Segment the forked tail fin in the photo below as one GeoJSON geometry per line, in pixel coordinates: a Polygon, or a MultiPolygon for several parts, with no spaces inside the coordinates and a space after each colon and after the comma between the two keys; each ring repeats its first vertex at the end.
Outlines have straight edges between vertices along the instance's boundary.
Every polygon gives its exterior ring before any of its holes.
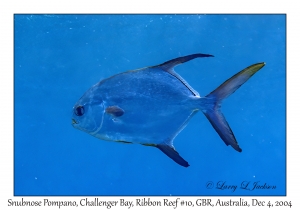
{"type": "Polygon", "coordinates": [[[223,99],[224,99],[233,93],[252,76],[263,67],[266,63],[258,63],[250,66],[241,71],[233,76],[222,84],[220,86],[205,97],[207,100],[208,106],[206,110],[203,110],[203,112],[212,125],[226,145],[230,145],[239,152],[243,151],[239,146],[231,129],[221,111],[221,103],[223,99]]]}

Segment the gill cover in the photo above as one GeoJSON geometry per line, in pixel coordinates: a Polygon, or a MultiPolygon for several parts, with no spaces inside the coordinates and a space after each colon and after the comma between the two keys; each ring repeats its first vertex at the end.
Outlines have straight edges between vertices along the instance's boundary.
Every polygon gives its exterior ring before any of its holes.
{"type": "Polygon", "coordinates": [[[84,94],[80,100],[74,105],[73,110],[72,119],[72,123],[73,127],[86,132],[92,135],[96,133],[101,129],[103,120],[104,111],[104,105],[102,99],[97,95],[93,94],[93,91],[95,91],[96,86],[94,86],[84,94]]]}

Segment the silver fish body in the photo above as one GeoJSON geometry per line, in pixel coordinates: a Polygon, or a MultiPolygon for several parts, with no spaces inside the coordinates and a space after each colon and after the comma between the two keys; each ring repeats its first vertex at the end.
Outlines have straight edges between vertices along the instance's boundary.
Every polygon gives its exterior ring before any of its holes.
{"type": "Polygon", "coordinates": [[[264,65],[263,63],[252,65],[231,78],[206,97],[201,98],[197,92],[182,78],[172,69],[177,65],[198,57],[212,57],[211,55],[203,54],[194,54],[171,60],[159,65],[121,73],[101,81],[88,90],[73,107],[72,125],[76,128],[86,132],[99,139],[127,143],[136,143],[148,146],[156,147],[180,165],[187,167],[189,164],[178,154],[173,145],[173,141],[177,134],[185,127],[192,116],[200,110],[204,113],[225,143],[232,146],[238,151],[241,151],[229,126],[224,117],[220,111],[221,100],[232,93],[264,65]]]}

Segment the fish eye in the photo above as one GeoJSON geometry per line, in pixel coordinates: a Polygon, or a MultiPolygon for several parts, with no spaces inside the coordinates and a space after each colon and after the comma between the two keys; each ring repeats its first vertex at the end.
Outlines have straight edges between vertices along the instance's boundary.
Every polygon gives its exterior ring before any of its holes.
{"type": "Polygon", "coordinates": [[[74,111],[74,113],[78,116],[82,116],[84,113],[84,107],[82,106],[77,106],[74,111]]]}

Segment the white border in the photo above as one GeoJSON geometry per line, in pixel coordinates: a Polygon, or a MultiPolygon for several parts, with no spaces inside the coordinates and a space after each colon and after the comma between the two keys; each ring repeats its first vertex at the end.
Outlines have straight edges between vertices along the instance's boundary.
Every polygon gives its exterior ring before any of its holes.
{"type": "MultiPolygon", "coordinates": [[[[287,143],[287,197],[257,197],[261,200],[291,200],[293,203],[293,209],[300,209],[299,194],[300,185],[299,178],[299,131],[299,117],[300,103],[298,102],[300,93],[299,87],[299,74],[300,70],[298,66],[299,54],[300,26],[299,11],[299,7],[297,1],[274,1],[254,0],[250,1],[230,0],[223,1],[221,0],[201,1],[197,0],[171,1],[154,0],[148,1],[119,0],[101,1],[95,1],[85,0],[78,4],[74,1],[65,1],[59,0],[43,1],[29,0],[25,1],[17,0],[12,1],[2,0],[0,3],[1,16],[0,21],[1,35],[0,44],[1,48],[0,63],[1,116],[0,121],[1,134],[0,159],[1,163],[0,206],[1,209],[7,209],[8,199],[13,198],[13,14],[18,13],[107,13],[212,13],[216,14],[221,13],[287,13],[287,92],[287,143]]],[[[81,199],[79,197],[51,197],[55,200],[81,199]]],[[[213,197],[214,200],[227,198],[231,197],[213,197]]],[[[132,200],[136,197],[127,197],[128,200],[132,200]]],[[[252,197],[242,197],[250,200],[252,197]]],[[[42,200],[42,197],[38,197],[37,200],[42,200]]],[[[189,199],[196,200],[195,196],[189,199]]],[[[119,200],[120,196],[114,199],[119,200]]],[[[186,196],[184,200],[189,200],[186,196]]],[[[31,197],[33,201],[36,198],[31,197]]],[[[236,196],[232,199],[238,199],[236,196]]],[[[106,199],[110,200],[111,196],[106,199]]]]}

